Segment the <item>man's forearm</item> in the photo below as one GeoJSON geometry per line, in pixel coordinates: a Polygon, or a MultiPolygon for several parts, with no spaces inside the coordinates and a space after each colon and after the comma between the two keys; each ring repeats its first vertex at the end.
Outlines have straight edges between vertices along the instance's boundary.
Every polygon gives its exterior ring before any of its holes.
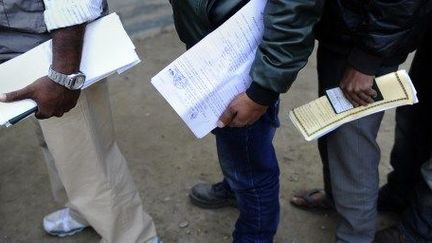
{"type": "Polygon", "coordinates": [[[270,105],[276,101],[279,93],[283,93],[287,91],[296,77],[298,72],[306,65],[308,58],[312,52],[314,44],[313,28],[319,19],[324,1],[320,0],[273,0],[268,1],[264,13],[265,18],[264,25],[264,33],[262,42],[257,51],[256,57],[251,69],[251,76],[255,84],[251,86],[247,93],[250,98],[256,102],[263,105],[270,105]]]}
{"type": "Polygon", "coordinates": [[[351,52],[348,61],[352,67],[365,74],[372,75],[376,74],[385,60],[397,56],[403,56],[414,50],[417,43],[420,39],[428,18],[427,17],[431,10],[432,6],[432,1],[428,0],[402,0],[392,2],[391,7],[388,0],[376,0],[370,2],[366,8],[365,21],[366,25],[358,30],[356,34],[355,46],[351,52]]]}
{"type": "Polygon", "coordinates": [[[80,68],[81,57],[83,45],[83,41],[85,30],[85,24],[82,24],[69,27],[58,29],[52,31],[52,43],[53,59],[52,68],[56,71],[65,74],[69,74],[78,72],[80,68]]]}

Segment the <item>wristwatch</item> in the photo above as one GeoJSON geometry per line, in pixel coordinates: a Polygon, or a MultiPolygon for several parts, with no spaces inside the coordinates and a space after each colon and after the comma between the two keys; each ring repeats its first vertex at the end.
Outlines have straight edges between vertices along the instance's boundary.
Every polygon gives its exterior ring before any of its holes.
{"type": "Polygon", "coordinates": [[[68,75],[60,73],[52,69],[52,66],[50,66],[48,72],[48,77],[53,81],[58,84],[63,86],[71,90],[76,90],[80,89],[84,86],[85,78],[86,78],[84,74],[85,73],[79,72],[71,74],[68,75]]]}

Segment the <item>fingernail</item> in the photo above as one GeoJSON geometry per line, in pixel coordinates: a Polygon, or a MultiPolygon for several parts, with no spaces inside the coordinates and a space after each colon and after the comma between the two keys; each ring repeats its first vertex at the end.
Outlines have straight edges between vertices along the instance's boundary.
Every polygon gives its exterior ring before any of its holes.
{"type": "Polygon", "coordinates": [[[7,97],[6,98],[6,94],[0,94],[0,102],[5,102],[7,97]]]}
{"type": "Polygon", "coordinates": [[[225,126],[225,125],[222,121],[218,121],[217,123],[217,127],[220,128],[224,128],[225,126]]]}

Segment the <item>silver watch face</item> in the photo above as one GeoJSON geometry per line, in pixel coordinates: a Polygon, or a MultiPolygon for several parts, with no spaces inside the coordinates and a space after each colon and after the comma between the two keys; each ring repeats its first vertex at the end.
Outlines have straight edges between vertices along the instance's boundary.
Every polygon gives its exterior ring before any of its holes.
{"type": "Polygon", "coordinates": [[[75,90],[80,89],[84,86],[85,80],[85,75],[83,74],[80,74],[76,75],[73,79],[75,80],[72,82],[71,89],[75,90]]]}

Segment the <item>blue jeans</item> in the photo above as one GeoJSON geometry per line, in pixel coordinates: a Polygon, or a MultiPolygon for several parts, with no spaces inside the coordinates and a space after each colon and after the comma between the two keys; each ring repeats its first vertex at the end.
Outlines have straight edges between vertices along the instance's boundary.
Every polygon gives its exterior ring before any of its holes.
{"type": "MultiPolygon", "coordinates": [[[[269,107],[266,113],[253,125],[243,128],[229,128],[217,129],[213,131],[216,137],[219,160],[224,176],[225,186],[233,191],[236,196],[240,215],[233,234],[234,243],[264,243],[273,242],[273,238],[276,232],[279,221],[279,167],[272,142],[276,130],[279,125],[278,117],[278,103],[269,107]]],[[[218,26],[220,22],[210,16],[220,19],[228,18],[232,12],[209,13],[210,1],[204,0],[171,0],[177,33],[182,41],[190,48],[218,26]]],[[[233,1],[232,4],[239,8],[249,1],[233,1]]],[[[234,9],[230,7],[225,10],[234,9]]]]}
{"type": "Polygon", "coordinates": [[[218,155],[226,186],[232,190],[236,197],[240,215],[235,226],[233,237],[235,243],[262,243],[273,242],[273,238],[276,232],[279,221],[279,170],[278,163],[272,142],[276,130],[279,125],[278,114],[278,104],[269,107],[267,112],[253,125],[243,128],[231,128],[215,129],[213,132],[216,137],[218,155]]]}

